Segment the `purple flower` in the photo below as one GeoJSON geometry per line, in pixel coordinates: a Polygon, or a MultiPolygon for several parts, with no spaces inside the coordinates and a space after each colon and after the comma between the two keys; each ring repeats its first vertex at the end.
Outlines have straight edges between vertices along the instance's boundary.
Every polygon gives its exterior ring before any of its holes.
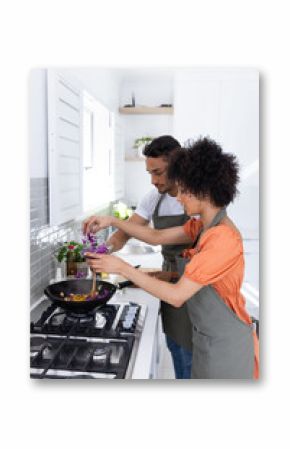
{"type": "Polygon", "coordinates": [[[108,249],[106,245],[104,244],[102,244],[97,247],[95,252],[101,254],[106,254],[108,251],[108,249]]]}
{"type": "Polygon", "coordinates": [[[92,243],[96,243],[96,238],[93,234],[89,233],[87,236],[87,241],[92,243]]]}

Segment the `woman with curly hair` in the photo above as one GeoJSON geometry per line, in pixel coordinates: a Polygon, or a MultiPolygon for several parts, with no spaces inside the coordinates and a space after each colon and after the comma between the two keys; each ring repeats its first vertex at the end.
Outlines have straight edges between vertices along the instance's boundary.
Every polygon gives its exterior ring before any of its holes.
{"type": "Polygon", "coordinates": [[[169,162],[168,177],[178,185],[178,199],[189,216],[199,215],[199,218],[192,218],[182,226],[159,230],[124,222],[113,217],[92,217],[84,223],[84,232],[95,232],[109,226],[120,228],[129,235],[151,244],[178,244],[191,242],[191,248],[185,251],[179,259],[180,280],[174,284],[155,279],[139,271],[121,259],[111,255],[89,255],[95,259],[89,259],[88,263],[93,270],[120,274],[153,295],[178,308],[186,302],[192,326],[192,378],[208,378],[239,379],[258,378],[258,339],[252,328],[252,323],[245,307],[245,301],[240,292],[244,274],[244,260],[242,238],[239,231],[226,212],[226,206],[233,201],[237,193],[238,173],[238,164],[234,155],[223,152],[218,144],[207,138],[202,138],[187,148],[175,153],[169,162]]]}

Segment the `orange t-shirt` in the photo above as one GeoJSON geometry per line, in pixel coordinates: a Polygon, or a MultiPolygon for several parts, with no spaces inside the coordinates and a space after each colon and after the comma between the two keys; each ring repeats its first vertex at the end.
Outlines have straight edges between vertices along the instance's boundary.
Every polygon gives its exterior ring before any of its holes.
{"type": "MultiPolygon", "coordinates": [[[[202,285],[211,285],[216,291],[225,304],[232,309],[241,320],[248,324],[252,324],[251,319],[245,308],[245,300],[240,291],[244,275],[244,267],[243,244],[240,236],[237,231],[226,224],[220,224],[205,231],[200,238],[198,244],[199,250],[196,248],[184,250],[184,255],[192,260],[187,264],[184,274],[188,279],[202,285]]],[[[192,218],[184,224],[184,232],[193,240],[202,226],[201,220],[192,218]]],[[[259,374],[259,343],[256,333],[254,332],[254,341],[255,361],[254,378],[258,378],[259,374]]]]}

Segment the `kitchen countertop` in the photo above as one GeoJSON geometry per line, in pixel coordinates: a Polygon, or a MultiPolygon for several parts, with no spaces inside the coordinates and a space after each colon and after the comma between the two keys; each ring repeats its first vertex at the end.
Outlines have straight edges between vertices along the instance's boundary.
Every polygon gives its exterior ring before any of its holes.
{"type": "Polygon", "coordinates": [[[145,323],[140,339],[137,353],[132,373],[132,379],[147,379],[150,377],[154,346],[156,334],[156,329],[158,324],[159,300],[147,293],[143,290],[138,288],[130,288],[132,287],[117,291],[113,298],[109,302],[108,304],[127,302],[132,302],[147,306],[145,323]]]}

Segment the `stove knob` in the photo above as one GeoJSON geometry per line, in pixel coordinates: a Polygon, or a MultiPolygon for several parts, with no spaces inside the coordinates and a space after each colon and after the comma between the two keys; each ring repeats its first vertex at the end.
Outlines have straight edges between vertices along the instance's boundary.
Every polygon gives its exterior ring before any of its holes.
{"type": "Polygon", "coordinates": [[[127,314],[131,316],[135,316],[137,312],[135,308],[130,310],[129,310],[127,314]]]}

